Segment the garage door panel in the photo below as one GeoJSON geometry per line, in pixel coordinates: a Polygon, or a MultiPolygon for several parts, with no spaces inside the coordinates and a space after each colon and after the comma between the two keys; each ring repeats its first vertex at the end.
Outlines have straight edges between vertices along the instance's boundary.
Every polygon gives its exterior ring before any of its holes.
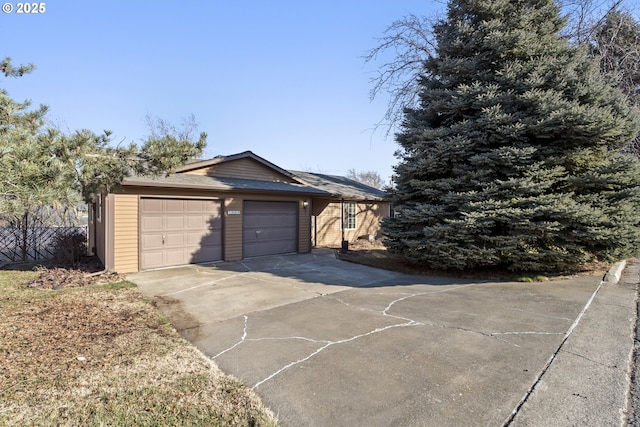
{"type": "Polygon", "coordinates": [[[192,212],[202,212],[203,208],[202,200],[183,200],[183,208],[185,213],[192,212]]]}
{"type": "Polygon", "coordinates": [[[203,229],[208,228],[207,219],[206,215],[189,215],[184,217],[186,218],[185,228],[190,229],[202,230],[203,229]]]}
{"type": "Polygon", "coordinates": [[[164,204],[162,199],[141,199],[141,210],[148,214],[155,213],[162,214],[164,204]]]}
{"type": "Polygon", "coordinates": [[[213,200],[187,199],[163,199],[141,198],[141,233],[140,237],[141,269],[156,268],[198,262],[208,262],[222,259],[222,235],[221,202],[213,200]]]}
{"type": "Polygon", "coordinates": [[[191,230],[221,230],[222,226],[222,222],[220,218],[212,218],[207,215],[190,215],[185,217],[185,224],[184,229],[191,230]]]}
{"type": "Polygon", "coordinates": [[[290,239],[281,239],[279,240],[273,239],[266,242],[259,242],[264,248],[266,245],[270,245],[276,250],[280,253],[289,252],[296,252],[297,244],[290,239]]]}
{"type": "Polygon", "coordinates": [[[279,227],[290,227],[297,223],[297,216],[289,214],[282,214],[275,212],[266,212],[259,214],[253,214],[246,218],[247,228],[279,227]]]}
{"type": "Polygon", "coordinates": [[[297,251],[298,221],[298,204],[294,202],[247,201],[244,205],[243,228],[243,257],[249,257],[293,252],[297,251]]]}
{"type": "Polygon", "coordinates": [[[246,246],[244,256],[247,257],[254,257],[259,256],[272,255],[282,253],[288,253],[295,252],[297,248],[296,245],[289,242],[283,241],[271,241],[267,242],[261,241],[256,241],[251,244],[246,246]]]}
{"type": "MultiPolygon", "coordinates": [[[[214,237],[207,234],[204,234],[200,232],[185,232],[184,235],[185,240],[184,244],[188,246],[198,246],[204,243],[210,237],[214,237]]],[[[210,244],[211,240],[206,243],[210,244]]]]}
{"type": "Polygon", "coordinates": [[[174,232],[168,232],[164,234],[164,246],[168,248],[183,247],[186,243],[185,233],[183,232],[178,233],[174,232]]]}
{"type": "Polygon", "coordinates": [[[212,259],[222,259],[222,253],[221,246],[216,245],[214,246],[203,246],[195,250],[192,250],[188,255],[191,263],[197,263],[206,262],[212,259]]]}
{"type": "Polygon", "coordinates": [[[162,239],[162,234],[144,234],[140,240],[141,244],[141,248],[143,251],[146,250],[162,249],[163,244],[162,239]]]}
{"type": "Polygon", "coordinates": [[[272,241],[291,240],[295,241],[297,236],[297,230],[290,227],[274,227],[272,228],[266,227],[259,229],[255,229],[248,232],[247,240],[268,241],[272,241]]]}
{"type": "Polygon", "coordinates": [[[271,226],[278,227],[288,227],[297,226],[297,214],[293,214],[285,215],[283,214],[272,218],[271,226]]]}
{"type": "Polygon", "coordinates": [[[297,245],[296,237],[295,233],[287,233],[288,237],[282,234],[270,233],[262,233],[257,235],[254,239],[247,239],[251,243],[272,243],[276,245],[280,246],[285,243],[289,245],[293,245],[295,252],[295,248],[297,245]]]}
{"type": "Polygon", "coordinates": [[[221,218],[213,218],[215,219],[211,219],[207,220],[208,229],[214,231],[216,231],[221,232],[222,228],[222,222],[221,218]]]}
{"type": "MultiPolygon", "coordinates": [[[[218,244],[221,240],[222,238],[222,234],[219,230],[218,232],[213,232],[203,236],[199,236],[198,238],[198,242],[200,245],[213,246],[218,246],[218,244]]],[[[192,241],[187,243],[192,244],[192,241]]]]}
{"type": "Polygon", "coordinates": [[[142,265],[147,266],[144,268],[158,268],[164,266],[163,253],[161,252],[148,252],[142,254],[141,259],[142,265]]]}
{"type": "Polygon", "coordinates": [[[164,209],[164,213],[183,213],[185,209],[184,208],[184,202],[183,200],[175,199],[166,199],[165,202],[164,209]]]}
{"type": "Polygon", "coordinates": [[[215,201],[209,200],[203,200],[202,203],[202,209],[207,212],[215,213],[219,214],[221,211],[221,207],[220,203],[215,201]]]}
{"type": "Polygon", "coordinates": [[[169,250],[165,250],[163,253],[164,257],[163,261],[165,266],[186,264],[184,249],[180,248],[181,249],[169,250]]]}
{"type": "Polygon", "coordinates": [[[159,231],[163,231],[163,220],[162,216],[146,216],[141,218],[141,230],[144,232],[159,231]]]}
{"type": "Polygon", "coordinates": [[[183,230],[185,227],[185,223],[186,223],[184,215],[178,215],[172,214],[164,216],[164,230],[183,230]]]}

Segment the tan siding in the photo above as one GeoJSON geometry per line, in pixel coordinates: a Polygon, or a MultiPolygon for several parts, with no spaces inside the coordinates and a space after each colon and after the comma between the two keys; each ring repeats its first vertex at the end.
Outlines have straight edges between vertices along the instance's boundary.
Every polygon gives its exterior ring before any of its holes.
{"type": "Polygon", "coordinates": [[[204,176],[210,175],[209,170],[210,172],[211,167],[206,167],[208,168],[202,168],[186,171],[181,173],[193,175],[204,176]]]}
{"type": "Polygon", "coordinates": [[[326,246],[339,247],[341,240],[341,232],[340,223],[341,219],[340,202],[335,202],[327,205],[316,217],[316,246],[326,246]]]}
{"type": "Polygon", "coordinates": [[[229,198],[225,200],[224,215],[224,235],[223,239],[224,249],[224,259],[227,261],[233,261],[242,259],[242,214],[243,200],[240,196],[233,198],[229,198]],[[241,213],[229,215],[228,211],[238,211],[241,213]]]}
{"type": "MultiPolygon", "coordinates": [[[[380,203],[363,203],[361,202],[357,204],[357,210],[356,229],[352,230],[345,230],[344,236],[346,240],[352,242],[360,238],[365,238],[371,234],[376,238],[381,238],[380,225],[380,221],[389,215],[389,204],[384,202],[380,203]]],[[[316,245],[321,246],[340,247],[342,239],[341,220],[341,202],[333,202],[328,204],[316,218],[316,245]]]]}
{"type": "Polygon", "coordinates": [[[266,181],[289,182],[295,182],[295,181],[260,163],[248,158],[241,159],[225,162],[205,168],[197,169],[185,172],[187,174],[215,176],[233,178],[248,179],[266,181]]]}
{"type": "Polygon", "coordinates": [[[298,219],[299,223],[298,230],[298,252],[303,253],[309,252],[311,249],[310,240],[311,226],[310,228],[311,214],[311,208],[309,205],[307,208],[303,207],[303,203],[301,201],[299,204],[299,212],[298,219]]]}
{"type": "Polygon", "coordinates": [[[139,251],[138,244],[138,196],[126,194],[115,194],[114,199],[114,270],[120,273],[137,272],[139,267],[138,258],[139,251]]]}

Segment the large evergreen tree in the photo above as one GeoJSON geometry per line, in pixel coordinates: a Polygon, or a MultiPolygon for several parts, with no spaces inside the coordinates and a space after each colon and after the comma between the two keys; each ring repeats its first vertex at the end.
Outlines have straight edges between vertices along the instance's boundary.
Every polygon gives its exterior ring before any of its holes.
{"type": "Polygon", "coordinates": [[[446,19],[435,25],[436,53],[425,62],[421,80],[420,107],[405,112],[402,131],[397,135],[399,164],[395,168],[393,201],[397,215],[383,223],[389,249],[433,268],[460,269],[494,266],[516,270],[564,270],[591,260],[614,260],[634,254],[640,246],[640,170],[637,159],[620,154],[620,149],[637,135],[638,119],[628,107],[625,96],[600,74],[597,59],[591,59],[585,50],[571,46],[559,35],[564,23],[554,0],[450,0],[446,19]]]}

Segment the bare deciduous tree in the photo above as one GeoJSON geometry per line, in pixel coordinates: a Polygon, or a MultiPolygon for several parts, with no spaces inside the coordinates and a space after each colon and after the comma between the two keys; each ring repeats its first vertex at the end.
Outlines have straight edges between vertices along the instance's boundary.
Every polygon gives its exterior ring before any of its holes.
{"type": "Polygon", "coordinates": [[[630,105],[640,108],[640,22],[635,21],[631,14],[614,10],[609,12],[593,31],[591,44],[593,53],[600,57],[601,70],[603,74],[612,76],[618,80],[618,85],[628,97],[630,105]]]}
{"type": "Polygon", "coordinates": [[[358,172],[354,169],[349,169],[346,176],[348,178],[364,184],[378,189],[383,189],[384,183],[378,172],[374,171],[370,171],[358,172]]]}
{"type": "Polygon", "coordinates": [[[155,139],[170,136],[180,140],[191,140],[197,138],[199,125],[193,113],[181,119],[180,128],[170,122],[160,117],[155,117],[150,114],[146,114],[145,118],[145,122],[149,131],[149,138],[155,139]]]}
{"type": "Polygon", "coordinates": [[[564,36],[568,38],[573,44],[587,43],[591,43],[593,39],[593,34],[597,27],[604,21],[605,17],[609,11],[617,10],[621,7],[625,0],[558,0],[558,4],[567,15],[567,25],[563,32],[564,36]]]}
{"type": "MultiPolygon", "coordinates": [[[[371,78],[372,88],[369,95],[373,99],[384,93],[389,95],[386,112],[376,127],[384,127],[386,137],[401,123],[406,108],[417,107],[420,78],[424,71],[423,62],[433,56],[437,46],[434,39],[433,24],[438,21],[438,17],[424,17],[411,14],[393,22],[378,40],[378,45],[364,54],[364,63],[374,63],[382,61],[375,76],[371,78]]],[[[608,23],[607,17],[623,9],[627,0],[559,0],[559,6],[567,15],[567,26],[562,34],[575,44],[587,43],[596,49],[591,52],[602,57],[606,64],[616,61],[623,57],[619,53],[615,56],[610,56],[618,47],[619,38],[608,23]],[[606,26],[607,32],[601,32],[606,26]]],[[[624,62],[637,65],[638,61],[631,48],[624,62]]],[[[615,68],[605,65],[602,72],[628,72],[626,68],[615,68]]],[[[624,19],[619,30],[626,31],[633,27],[624,19]]],[[[630,17],[633,23],[632,14],[626,12],[625,16],[630,17]]],[[[637,54],[637,42],[634,47],[637,54]]],[[[635,35],[639,36],[636,28],[635,35]]]]}
{"type": "Polygon", "coordinates": [[[432,31],[434,19],[410,14],[392,23],[385,31],[383,36],[378,39],[379,44],[364,55],[365,63],[373,62],[386,56],[388,52],[392,52],[393,57],[382,64],[377,71],[376,76],[371,78],[372,87],[369,98],[374,99],[383,92],[390,94],[386,112],[383,118],[377,125],[386,129],[386,137],[401,120],[405,109],[415,107],[418,101],[419,79],[424,70],[423,64],[426,59],[433,56],[436,46],[432,31]]]}

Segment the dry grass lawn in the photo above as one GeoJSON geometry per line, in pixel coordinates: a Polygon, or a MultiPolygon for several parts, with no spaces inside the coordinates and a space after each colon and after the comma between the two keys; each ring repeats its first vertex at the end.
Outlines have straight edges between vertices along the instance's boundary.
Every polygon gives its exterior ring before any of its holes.
{"type": "Polygon", "coordinates": [[[33,280],[39,273],[28,271],[0,271],[0,425],[41,426],[115,426],[134,425],[157,426],[249,426],[276,425],[275,417],[247,387],[223,373],[209,360],[180,336],[132,284],[126,282],[51,290],[28,288],[24,285],[33,280]]]}

